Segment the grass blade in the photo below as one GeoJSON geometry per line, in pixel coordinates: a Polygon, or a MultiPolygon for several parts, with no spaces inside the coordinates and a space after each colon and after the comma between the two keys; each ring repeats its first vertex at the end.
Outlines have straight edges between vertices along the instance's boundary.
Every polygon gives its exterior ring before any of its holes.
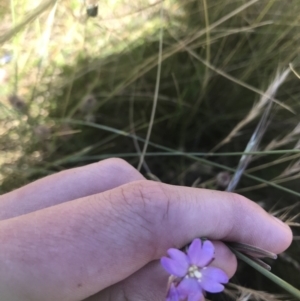
{"type": "Polygon", "coordinates": [[[234,254],[240,259],[249,265],[268,278],[282,288],[291,294],[299,300],[300,300],[300,291],[282,279],[272,273],[261,266],[257,263],[250,259],[248,257],[233,249],[231,249],[234,254]]]}

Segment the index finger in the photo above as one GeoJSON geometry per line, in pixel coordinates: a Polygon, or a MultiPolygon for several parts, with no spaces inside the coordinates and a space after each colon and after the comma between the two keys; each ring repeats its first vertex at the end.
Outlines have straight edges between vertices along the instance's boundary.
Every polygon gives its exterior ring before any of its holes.
{"type": "Polygon", "coordinates": [[[181,248],[181,247],[196,237],[206,237],[213,240],[233,241],[250,244],[278,254],[287,249],[292,240],[292,233],[289,227],[281,221],[268,213],[255,203],[240,195],[232,193],[203,189],[176,186],[148,181],[139,181],[132,184],[124,185],[117,190],[111,191],[110,199],[117,203],[119,198],[118,195],[122,191],[122,199],[126,201],[126,207],[135,211],[142,211],[138,213],[154,234],[156,238],[157,250],[156,248],[157,257],[161,257],[161,251],[170,246],[181,248]]]}
{"type": "Polygon", "coordinates": [[[197,237],[206,237],[210,239],[243,242],[254,245],[279,254],[291,244],[292,235],[289,227],[275,219],[254,203],[238,195],[223,192],[175,186],[143,180],[130,183],[102,193],[86,197],[0,222],[0,239],[3,243],[0,252],[0,278],[5,279],[0,284],[1,294],[7,293],[7,300],[21,300],[18,296],[30,295],[32,300],[81,300],[105,288],[126,278],[151,261],[165,255],[166,250],[171,247],[181,247],[197,237]]]}

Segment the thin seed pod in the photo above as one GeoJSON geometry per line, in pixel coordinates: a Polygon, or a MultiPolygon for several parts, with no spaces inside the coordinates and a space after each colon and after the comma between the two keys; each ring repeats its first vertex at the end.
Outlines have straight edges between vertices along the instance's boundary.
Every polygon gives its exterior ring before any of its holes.
{"type": "Polygon", "coordinates": [[[265,269],[269,271],[271,271],[271,266],[267,264],[260,259],[249,255],[247,255],[249,259],[253,260],[255,262],[265,269]]]}
{"type": "Polygon", "coordinates": [[[248,252],[251,257],[267,257],[273,259],[277,259],[277,255],[276,254],[252,245],[241,243],[231,242],[226,244],[228,244],[228,245],[236,250],[246,254],[248,255],[248,252]]]}

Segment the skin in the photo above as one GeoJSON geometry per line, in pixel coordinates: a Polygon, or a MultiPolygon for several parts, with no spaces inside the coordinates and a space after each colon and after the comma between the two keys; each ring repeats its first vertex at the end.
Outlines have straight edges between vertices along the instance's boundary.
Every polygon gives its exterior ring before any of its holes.
{"type": "Polygon", "coordinates": [[[138,171],[121,159],[109,159],[94,164],[61,172],[37,181],[10,193],[0,196],[0,284],[1,300],[10,301],[83,301],[153,301],[165,299],[168,276],[160,265],[159,260],[171,246],[179,249],[197,237],[206,237],[213,241],[216,249],[216,257],[213,265],[223,269],[231,278],[236,271],[237,263],[235,256],[221,241],[233,241],[251,244],[278,254],[287,249],[293,239],[290,228],[280,221],[270,215],[253,202],[237,194],[169,185],[146,180],[138,171]]]}

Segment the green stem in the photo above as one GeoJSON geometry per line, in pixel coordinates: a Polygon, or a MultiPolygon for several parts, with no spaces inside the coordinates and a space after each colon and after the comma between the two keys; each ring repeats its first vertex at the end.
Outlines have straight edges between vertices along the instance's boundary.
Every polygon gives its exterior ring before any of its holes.
{"type": "Polygon", "coordinates": [[[251,266],[265,276],[278,285],[291,294],[299,300],[300,300],[300,292],[299,290],[280,278],[269,271],[265,269],[258,264],[253,261],[246,256],[239,252],[231,248],[232,251],[237,257],[251,266]]]}

